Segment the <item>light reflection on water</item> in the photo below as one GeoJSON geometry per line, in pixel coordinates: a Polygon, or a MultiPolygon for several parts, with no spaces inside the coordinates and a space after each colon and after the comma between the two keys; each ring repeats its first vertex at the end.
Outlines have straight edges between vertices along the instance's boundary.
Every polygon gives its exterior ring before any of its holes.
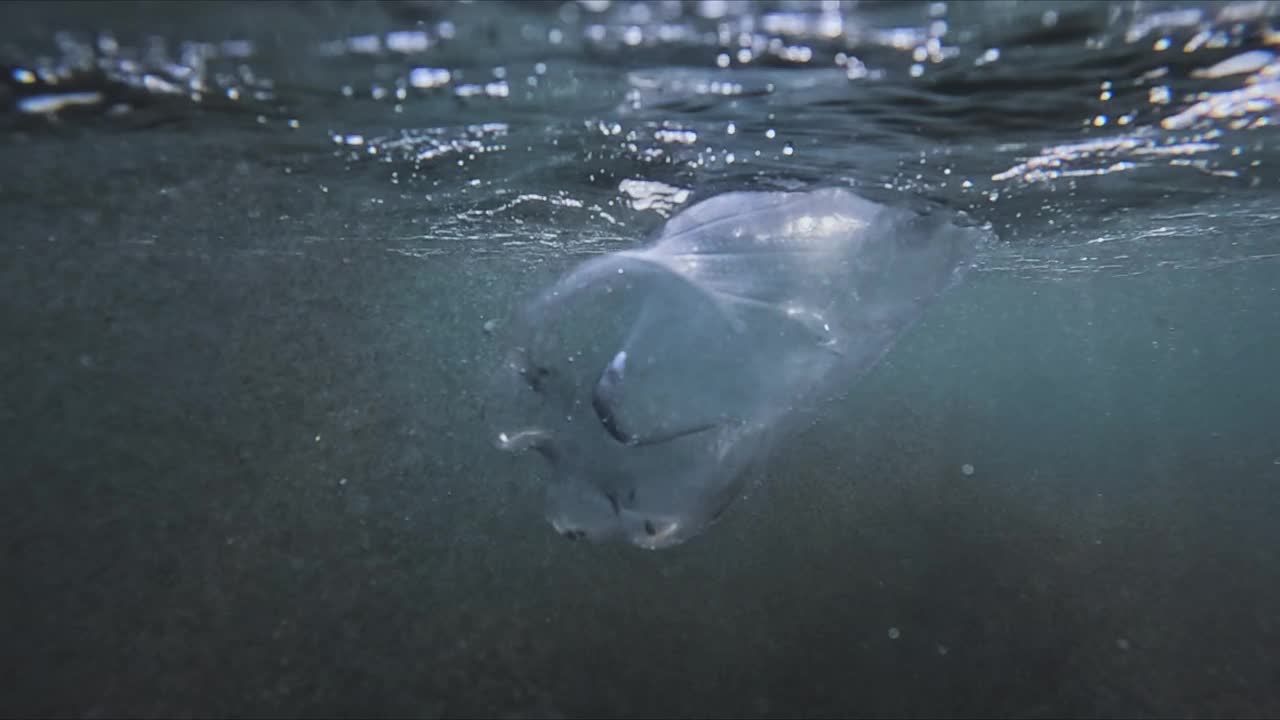
{"type": "MultiPolygon", "coordinates": [[[[315,125],[331,135],[342,163],[387,163],[386,181],[396,185],[467,183],[441,166],[507,168],[570,152],[583,167],[600,164],[601,175],[637,182],[653,180],[688,188],[797,181],[866,184],[921,196],[1005,222],[996,200],[1046,202],[1043,185],[1079,184],[1091,176],[1169,168],[1196,184],[1200,175],[1246,178],[1252,188],[1270,178],[1257,170],[1274,146],[1269,128],[1277,116],[1276,4],[1240,1],[1202,7],[1114,4],[908,3],[568,2],[535,7],[481,3],[453,7],[443,18],[435,7],[400,6],[394,14],[343,19],[378,31],[313,33],[304,44],[287,44],[270,36],[173,39],[150,35],[128,43],[114,28],[58,32],[43,45],[10,46],[10,124],[37,130],[23,115],[58,123],[91,112],[126,125],[134,116],[190,114],[181,103],[231,112],[281,133],[315,125]]],[[[490,183],[493,192],[538,192],[514,179],[490,183]]],[[[1051,203],[1069,216],[1072,201],[1056,195],[1051,203]]]]}

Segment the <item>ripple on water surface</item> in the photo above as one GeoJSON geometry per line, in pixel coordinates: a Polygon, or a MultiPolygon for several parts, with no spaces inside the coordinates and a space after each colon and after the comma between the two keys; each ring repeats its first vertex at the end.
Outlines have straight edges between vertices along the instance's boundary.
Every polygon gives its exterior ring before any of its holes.
{"type": "MultiPolygon", "coordinates": [[[[1114,208],[1142,206],[1182,212],[1231,194],[1241,205],[1203,210],[1244,226],[1266,221],[1256,199],[1275,190],[1275,124],[1280,115],[1280,6],[1272,2],[1233,2],[1201,7],[1161,7],[1116,3],[860,3],[598,2],[372,6],[360,11],[293,9],[282,33],[227,19],[207,6],[195,12],[210,19],[187,39],[164,33],[162,12],[116,29],[107,18],[70,17],[48,37],[30,33],[7,45],[3,120],[19,137],[77,123],[134,129],[251,127],[268,152],[328,158],[330,174],[349,180],[314,183],[315,193],[346,184],[404,208],[416,203],[438,231],[420,253],[498,251],[515,243],[591,252],[626,242],[694,197],[734,188],[790,189],[821,183],[853,185],[870,194],[963,209],[994,226],[1011,254],[1045,271],[1069,268],[1055,253],[1080,244],[1136,235],[1111,221],[1114,208]],[[573,224],[582,234],[576,242],[563,230],[573,224]],[[482,217],[490,230],[471,227],[482,217]]],[[[1189,258],[1184,241],[1145,234],[1145,252],[1085,261],[1096,269],[1140,270],[1151,262],[1207,259],[1203,242],[1189,258]]],[[[1209,261],[1268,255],[1251,242],[1211,249],[1209,261]]]]}

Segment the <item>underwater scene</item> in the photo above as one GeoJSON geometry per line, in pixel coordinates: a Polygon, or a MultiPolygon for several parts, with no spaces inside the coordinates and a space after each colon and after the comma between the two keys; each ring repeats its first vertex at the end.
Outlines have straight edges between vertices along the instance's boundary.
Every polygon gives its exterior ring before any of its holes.
{"type": "Polygon", "coordinates": [[[1280,704],[1280,0],[1175,3],[1152,0],[574,0],[174,2],[0,2],[0,554],[0,715],[30,717],[1277,717],[1280,704]]]}

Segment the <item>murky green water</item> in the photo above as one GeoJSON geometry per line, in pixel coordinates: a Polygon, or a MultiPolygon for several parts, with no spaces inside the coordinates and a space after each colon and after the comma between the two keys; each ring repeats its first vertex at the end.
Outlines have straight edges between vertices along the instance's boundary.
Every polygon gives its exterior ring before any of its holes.
{"type": "Polygon", "coordinates": [[[4,711],[19,715],[778,716],[1271,716],[1280,711],[1275,652],[1280,636],[1280,431],[1277,194],[1280,6],[1273,3],[420,3],[16,3],[0,6],[0,203],[5,221],[0,266],[0,450],[4,711]],[[1000,238],[967,279],[817,423],[781,446],[749,495],[706,535],[662,553],[565,541],[542,518],[543,467],[496,452],[479,415],[482,384],[499,357],[485,326],[586,256],[641,244],[681,207],[724,190],[797,188],[846,185],[880,201],[966,211],[1000,238]]]}

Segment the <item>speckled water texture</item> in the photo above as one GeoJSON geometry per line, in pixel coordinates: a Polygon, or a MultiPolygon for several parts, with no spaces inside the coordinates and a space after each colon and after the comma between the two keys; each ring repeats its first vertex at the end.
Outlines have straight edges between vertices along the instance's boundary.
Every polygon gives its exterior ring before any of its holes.
{"type": "Polygon", "coordinates": [[[17,716],[891,717],[1268,717],[1280,714],[1280,385],[1274,378],[1280,335],[1279,153],[1280,5],[1273,2],[607,2],[0,3],[0,457],[1,461],[0,713],[17,716]],[[582,261],[645,245],[678,211],[722,192],[794,191],[832,185],[911,211],[964,215],[994,236],[960,286],[932,306],[873,370],[831,396],[814,420],[779,446],[712,530],[662,552],[563,539],[544,518],[545,465],[500,452],[482,413],[512,311],[582,261]]]}

